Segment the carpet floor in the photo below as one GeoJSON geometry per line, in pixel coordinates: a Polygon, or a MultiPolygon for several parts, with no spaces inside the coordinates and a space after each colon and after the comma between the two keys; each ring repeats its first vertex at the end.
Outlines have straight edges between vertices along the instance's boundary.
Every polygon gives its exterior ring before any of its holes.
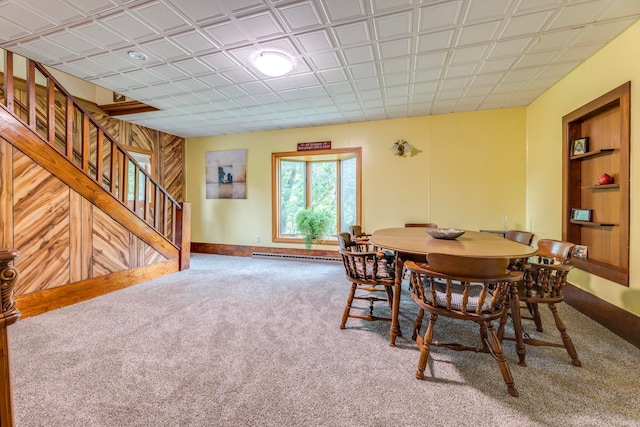
{"type": "MultiPolygon", "coordinates": [[[[563,348],[527,347],[528,368],[518,366],[514,342],[504,341],[504,348],[520,397],[509,396],[495,361],[488,355],[433,347],[423,382],[414,378],[420,352],[410,334],[417,309],[405,288],[402,297],[400,322],[402,333],[395,348],[389,346],[389,322],[368,322],[350,318],[345,330],[338,329],[349,286],[340,263],[261,259],[193,254],[191,269],[21,321],[9,327],[16,426],[442,426],[457,425],[494,426],[640,426],[640,350],[567,305],[558,306],[584,366],[575,368],[563,348]]],[[[478,343],[477,327],[440,317],[434,338],[446,341],[449,336],[478,343]]],[[[558,339],[549,310],[542,310],[545,332],[539,335],[531,323],[524,327],[532,336],[558,339]]],[[[381,304],[379,313],[389,316],[388,308],[381,304]]]]}

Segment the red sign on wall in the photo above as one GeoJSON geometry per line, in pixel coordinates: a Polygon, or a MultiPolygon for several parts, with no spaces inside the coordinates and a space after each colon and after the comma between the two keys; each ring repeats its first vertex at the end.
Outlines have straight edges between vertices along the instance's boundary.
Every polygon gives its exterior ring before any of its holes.
{"type": "Polygon", "coordinates": [[[305,151],[318,150],[331,149],[331,141],[321,141],[319,142],[312,142],[298,143],[297,146],[297,151],[305,151]]]}

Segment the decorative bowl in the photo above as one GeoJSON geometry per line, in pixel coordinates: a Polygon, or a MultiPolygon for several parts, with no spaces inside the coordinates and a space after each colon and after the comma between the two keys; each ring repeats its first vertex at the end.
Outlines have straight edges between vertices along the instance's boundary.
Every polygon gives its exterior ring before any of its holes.
{"type": "Polygon", "coordinates": [[[460,229],[456,229],[450,228],[451,229],[437,228],[427,228],[426,232],[431,236],[436,239],[453,240],[463,235],[465,231],[460,229]]]}

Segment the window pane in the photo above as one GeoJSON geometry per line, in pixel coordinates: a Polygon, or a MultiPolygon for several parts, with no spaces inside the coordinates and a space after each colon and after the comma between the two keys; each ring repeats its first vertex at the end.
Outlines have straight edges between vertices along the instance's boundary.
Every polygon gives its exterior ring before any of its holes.
{"type": "Polygon", "coordinates": [[[296,219],[297,214],[306,207],[306,202],[305,193],[306,169],[305,162],[281,160],[280,165],[280,235],[293,235],[297,234],[296,219]]]}
{"type": "Polygon", "coordinates": [[[331,161],[329,162],[311,162],[311,173],[312,177],[311,186],[311,205],[316,209],[327,211],[332,214],[332,222],[329,229],[331,234],[336,233],[337,227],[337,161],[331,161]]]}
{"type": "Polygon", "coordinates": [[[356,224],[356,208],[357,210],[356,199],[357,192],[356,189],[356,157],[351,157],[353,158],[343,160],[341,163],[341,232],[349,232],[349,226],[356,224]]]}
{"type": "Polygon", "coordinates": [[[128,186],[127,191],[128,189],[127,200],[129,201],[133,201],[134,199],[135,183],[135,175],[136,169],[134,163],[129,160],[127,160],[128,164],[128,186]]]}

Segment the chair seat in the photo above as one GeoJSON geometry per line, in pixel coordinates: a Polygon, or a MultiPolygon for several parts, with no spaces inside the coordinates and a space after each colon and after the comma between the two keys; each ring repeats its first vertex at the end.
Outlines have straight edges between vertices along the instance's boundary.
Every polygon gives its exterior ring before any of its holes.
{"type": "MultiPolygon", "coordinates": [[[[447,292],[447,281],[442,279],[434,278],[433,281],[435,285],[436,295],[435,305],[449,309],[460,310],[464,310],[470,312],[476,312],[478,308],[478,303],[480,300],[480,295],[483,290],[483,284],[475,282],[469,283],[468,297],[466,302],[463,301],[464,295],[465,285],[458,281],[450,281],[450,292],[447,292]],[[450,297],[450,304],[447,304],[448,297],[450,297]]],[[[490,299],[485,299],[480,312],[486,312],[490,311],[490,299]]],[[[434,302],[431,294],[427,292],[424,297],[433,305],[434,302]]],[[[425,288],[429,286],[428,277],[423,280],[425,288]]]]}
{"type": "Polygon", "coordinates": [[[359,276],[383,280],[388,279],[393,279],[395,275],[395,268],[393,260],[390,261],[385,254],[381,253],[375,260],[370,258],[355,258],[355,266],[359,276]]]}

